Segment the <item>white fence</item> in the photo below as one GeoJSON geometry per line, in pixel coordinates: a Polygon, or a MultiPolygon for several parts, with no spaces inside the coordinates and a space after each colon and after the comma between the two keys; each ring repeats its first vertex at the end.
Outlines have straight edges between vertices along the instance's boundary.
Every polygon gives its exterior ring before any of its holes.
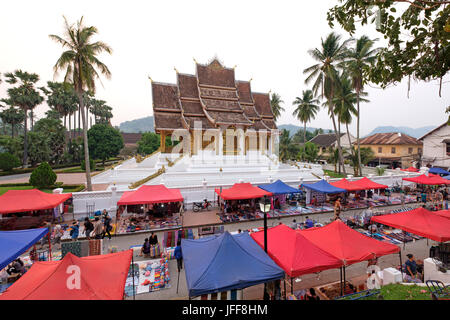
{"type": "MultiPolygon", "coordinates": [[[[118,191],[114,185],[110,191],[103,191],[81,192],[73,193],[74,215],[78,218],[82,217],[86,215],[88,206],[93,206],[94,211],[106,209],[111,216],[115,216],[117,206],[117,202],[125,191],[118,191]]],[[[213,183],[205,179],[200,183],[196,185],[192,185],[192,181],[189,181],[190,185],[172,185],[167,187],[179,188],[184,199],[187,206],[195,202],[199,202],[206,198],[211,201],[218,198],[213,190],[222,188],[225,189],[231,187],[234,183],[223,184],[213,183]]],[[[401,178],[418,176],[418,173],[405,173],[399,174],[392,174],[381,176],[373,176],[369,175],[370,179],[378,183],[384,184],[390,187],[397,185],[401,186],[406,185],[411,185],[414,183],[403,181],[401,178]]],[[[319,181],[319,179],[314,179],[288,178],[284,179],[277,176],[270,176],[266,181],[252,182],[255,185],[260,185],[269,184],[275,180],[280,179],[287,184],[296,188],[302,183],[313,183],[319,181]]],[[[235,182],[248,182],[239,178],[235,176],[235,182]]],[[[337,181],[341,179],[331,179],[325,177],[330,182],[337,181]]],[[[348,180],[357,180],[360,178],[353,178],[349,176],[348,180]]]]}

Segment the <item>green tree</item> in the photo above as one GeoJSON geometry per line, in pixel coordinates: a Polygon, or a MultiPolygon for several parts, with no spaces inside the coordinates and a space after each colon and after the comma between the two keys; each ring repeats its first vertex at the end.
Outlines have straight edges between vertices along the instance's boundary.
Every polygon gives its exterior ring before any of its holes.
{"type": "Polygon", "coordinates": [[[315,98],[313,93],[310,89],[302,92],[302,98],[298,97],[294,100],[293,105],[297,107],[294,109],[293,115],[300,121],[304,123],[304,127],[303,131],[304,133],[304,137],[303,142],[306,143],[306,124],[315,118],[316,115],[320,108],[318,104],[319,100],[315,98]]]}
{"type": "Polygon", "coordinates": [[[51,187],[55,184],[57,177],[56,175],[50,166],[47,162],[43,162],[35,169],[33,171],[30,176],[29,183],[35,187],[40,188],[38,189],[49,187],[51,187]]]}
{"type": "Polygon", "coordinates": [[[87,124],[85,110],[85,105],[83,99],[83,92],[86,89],[95,94],[95,80],[99,78],[101,74],[110,79],[111,73],[107,66],[96,57],[103,52],[111,54],[112,50],[106,43],[99,41],[92,42],[92,37],[99,32],[95,26],[84,27],[83,22],[83,16],[76,25],[70,25],[64,16],[66,39],[56,35],[50,35],[50,38],[61,44],[63,48],[67,48],[58,59],[54,67],[55,73],[61,70],[65,70],[64,82],[70,82],[74,84],[75,91],[77,92],[83,125],[84,154],[86,166],[86,174],[87,190],[92,191],[91,179],[89,161],[89,149],[87,133],[87,124]]]}
{"type": "MultiPolygon", "coordinates": [[[[34,167],[38,164],[42,162],[49,162],[53,152],[50,148],[47,135],[45,132],[39,131],[40,132],[33,131],[29,131],[29,161],[32,167],[34,167]]],[[[23,138],[22,141],[23,144],[23,138]]]]}
{"type": "Polygon", "coordinates": [[[63,162],[63,158],[65,145],[65,129],[60,119],[50,118],[52,117],[46,117],[48,118],[43,118],[37,121],[35,125],[34,132],[40,133],[45,137],[45,141],[51,151],[48,161],[52,164],[58,164],[63,162]]]}
{"type": "Polygon", "coordinates": [[[19,137],[0,136],[0,146],[2,150],[7,152],[15,156],[20,159],[23,157],[23,146],[22,139],[19,137]]]}
{"type": "Polygon", "coordinates": [[[24,121],[25,114],[24,114],[23,110],[15,108],[16,107],[10,107],[0,112],[0,117],[4,125],[4,132],[6,135],[6,124],[9,124],[11,127],[11,137],[15,137],[15,132],[14,130],[18,125],[24,121]]]}
{"type": "MultiPolygon", "coordinates": [[[[374,27],[387,41],[387,46],[378,52],[374,67],[370,69],[368,74],[370,81],[384,86],[401,81],[405,77],[411,77],[422,80],[440,79],[442,84],[442,78],[450,69],[450,57],[449,53],[450,45],[450,2],[446,0],[419,0],[415,1],[395,0],[383,1],[339,0],[339,4],[330,9],[328,13],[329,26],[333,27],[335,22],[351,34],[355,33],[357,26],[372,23],[374,27]],[[397,5],[406,2],[405,6],[397,5]]],[[[442,86],[438,89],[440,95],[442,86]]]]}
{"type": "Polygon", "coordinates": [[[357,143],[358,165],[359,174],[362,175],[360,143],[360,106],[361,96],[364,90],[364,86],[368,81],[368,75],[376,59],[376,53],[380,50],[377,48],[373,48],[374,44],[377,39],[373,40],[366,36],[361,36],[360,38],[356,39],[355,46],[350,48],[347,60],[345,66],[347,72],[352,80],[352,86],[356,93],[357,123],[357,143]]]}
{"type": "Polygon", "coordinates": [[[28,144],[27,133],[28,129],[27,127],[28,111],[34,109],[38,105],[42,103],[44,99],[35,88],[35,84],[39,81],[39,75],[32,73],[24,72],[20,70],[17,70],[12,73],[6,73],[5,76],[9,84],[18,84],[17,87],[7,89],[8,97],[7,101],[10,106],[17,106],[24,111],[24,143],[23,166],[26,167],[28,160],[28,144]]]}
{"type": "Polygon", "coordinates": [[[110,120],[113,116],[112,112],[112,108],[106,104],[106,101],[102,100],[93,99],[91,104],[90,111],[94,116],[95,124],[99,124],[101,123],[105,124],[109,124],[110,120]]]}
{"type": "Polygon", "coordinates": [[[280,157],[281,161],[284,161],[290,158],[289,146],[291,145],[291,140],[290,135],[288,130],[284,129],[282,129],[279,141],[279,149],[280,157]]]}
{"type": "Polygon", "coordinates": [[[2,152],[4,153],[0,153],[0,169],[2,169],[4,171],[10,171],[14,168],[20,166],[21,164],[20,160],[15,156],[10,153],[6,152],[2,152]]]}
{"type": "Polygon", "coordinates": [[[274,115],[274,121],[276,122],[280,116],[282,111],[285,111],[283,107],[280,105],[285,102],[282,100],[280,95],[276,93],[272,93],[270,101],[270,103],[273,115],[274,115]]]}
{"type": "Polygon", "coordinates": [[[98,159],[102,160],[104,166],[107,159],[117,156],[120,152],[120,150],[124,147],[123,138],[119,131],[108,125],[104,124],[97,124],[88,129],[88,134],[89,152],[94,159],[98,159]]]}
{"type": "Polygon", "coordinates": [[[71,130],[70,115],[76,111],[78,107],[78,99],[72,84],[68,83],[60,82],[53,82],[49,81],[47,84],[47,88],[44,87],[40,88],[44,93],[47,97],[47,104],[54,110],[62,117],[64,118],[63,124],[65,129],[67,122],[67,117],[69,117],[69,133],[71,130]]]}
{"type": "Polygon", "coordinates": [[[298,155],[301,161],[314,162],[316,162],[319,157],[318,155],[319,153],[319,149],[317,145],[311,142],[307,142],[302,146],[300,147],[300,151],[298,155]]]}
{"type": "MultiPolygon", "coordinates": [[[[361,153],[361,163],[366,166],[369,162],[375,158],[375,154],[371,148],[362,148],[360,149],[361,153]]],[[[353,148],[353,152],[348,156],[348,158],[354,169],[354,175],[357,176],[358,174],[358,169],[357,171],[359,161],[357,152],[356,151],[354,147],[351,148],[353,148]]]]}
{"type": "MultiPolygon", "coordinates": [[[[341,37],[333,32],[331,32],[325,39],[321,41],[321,47],[310,50],[308,52],[317,63],[305,69],[304,73],[308,75],[305,82],[307,84],[313,81],[314,83],[312,89],[316,96],[320,89],[321,93],[321,98],[327,100],[328,112],[332,121],[338,145],[339,158],[339,162],[342,166],[345,175],[345,168],[343,164],[343,156],[340,143],[340,132],[338,132],[334,111],[334,106],[332,102],[335,95],[337,84],[338,86],[338,73],[337,69],[338,65],[344,61],[348,54],[347,46],[350,40],[346,40],[341,43],[341,37]]],[[[339,174],[340,172],[340,165],[339,167],[339,174]]]]}
{"type": "MultiPolygon", "coordinates": [[[[146,132],[142,134],[141,140],[137,142],[138,146],[138,150],[137,151],[139,154],[146,155],[150,154],[156,151],[160,146],[160,137],[158,134],[151,132],[146,132]]],[[[167,146],[167,142],[166,140],[166,144],[167,146]]]]}

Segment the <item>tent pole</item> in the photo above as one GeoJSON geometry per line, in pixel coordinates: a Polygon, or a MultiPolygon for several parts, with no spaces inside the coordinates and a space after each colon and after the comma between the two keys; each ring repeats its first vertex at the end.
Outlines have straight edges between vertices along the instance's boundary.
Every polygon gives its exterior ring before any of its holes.
{"type": "Polygon", "coordinates": [[[49,228],[48,236],[49,252],[49,261],[52,261],[52,252],[51,239],[50,230],[49,228]]]}
{"type": "Polygon", "coordinates": [[[293,294],[293,279],[291,276],[291,294],[293,294]]]}
{"type": "Polygon", "coordinates": [[[400,267],[402,278],[401,282],[403,282],[403,271],[402,262],[401,251],[400,249],[399,253],[400,267]]]}
{"type": "Polygon", "coordinates": [[[135,279],[134,263],[134,251],[132,254],[132,272],[133,288],[133,300],[135,300],[135,282],[134,277],[135,279]]]}
{"type": "Polygon", "coordinates": [[[287,276],[285,274],[284,281],[284,295],[285,301],[287,299],[286,288],[286,280],[287,276]]]}
{"type": "Polygon", "coordinates": [[[344,284],[343,288],[344,288],[343,290],[345,294],[346,284],[346,279],[345,264],[343,267],[343,276],[344,284]]]}
{"type": "Polygon", "coordinates": [[[342,279],[342,267],[340,267],[340,285],[341,297],[343,294],[342,279]]]}

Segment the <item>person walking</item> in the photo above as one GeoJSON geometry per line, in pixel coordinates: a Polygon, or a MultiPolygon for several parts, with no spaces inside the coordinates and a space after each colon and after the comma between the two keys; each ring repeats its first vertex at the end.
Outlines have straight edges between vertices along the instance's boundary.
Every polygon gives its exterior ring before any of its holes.
{"type": "Polygon", "coordinates": [[[102,239],[106,236],[104,235],[108,235],[109,240],[111,240],[111,233],[112,227],[111,222],[112,220],[106,212],[105,210],[104,219],[104,225],[103,230],[102,239]]]}
{"type": "Polygon", "coordinates": [[[96,239],[102,239],[103,231],[103,224],[99,217],[95,217],[94,222],[94,226],[93,235],[95,238],[96,239]]]}
{"type": "Polygon", "coordinates": [[[72,241],[76,241],[79,235],[79,226],[77,221],[73,221],[73,223],[71,229],[70,234],[72,241]]]}
{"type": "Polygon", "coordinates": [[[64,234],[64,230],[62,228],[60,224],[57,224],[54,229],[54,237],[53,244],[61,244],[61,239],[64,234]]]}
{"type": "Polygon", "coordinates": [[[179,273],[182,268],[183,260],[181,245],[181,240],[178,240],[177,243],[177,245],[174,251],[174,255],[177,261],[177,265],[178,271],[179,273]]]}
{"type": "Polygon", "coordinates": [[[340,219],[340,215],[342,208],[341,201],[341,197],[338,197],[334,204],[334,216],[335,214],[334,220],[340,219]]]}
{"type": "Polygon", "coordinates": [[[88,217],[85,218],[84,226],[85,230],[84,228],[85,235],[88,241],[89,239],[90,241],[90,235],[93,230],[94,230],[94,226],[88,217]]]}

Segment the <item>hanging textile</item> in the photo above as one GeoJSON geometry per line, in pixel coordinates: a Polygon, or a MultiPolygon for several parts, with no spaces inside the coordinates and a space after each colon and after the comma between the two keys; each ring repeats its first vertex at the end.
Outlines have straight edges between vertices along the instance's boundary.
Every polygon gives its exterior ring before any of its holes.
{"type": "Polygon", "coordinates": [[[97,255],[101,255],[102,253],[102,239],[91,239],[93,240],[89,240],[89,254],[90,256],[97,255]]]}
{"type": "Polygon", "coordinates": [[[64,258],[66,254],[70,252],[71,253],[78,257],[81,257],[81,245],[80,241],[72,241],[68,242],[62,242],[61,245],[62,258],[64,258]]]}
{"type": "Polygon", "coordinates": [[[81,245],[81,257],[84,257],[89,256],[90,250],[89,245],[89,241],[80,241],[81,245]]]}

